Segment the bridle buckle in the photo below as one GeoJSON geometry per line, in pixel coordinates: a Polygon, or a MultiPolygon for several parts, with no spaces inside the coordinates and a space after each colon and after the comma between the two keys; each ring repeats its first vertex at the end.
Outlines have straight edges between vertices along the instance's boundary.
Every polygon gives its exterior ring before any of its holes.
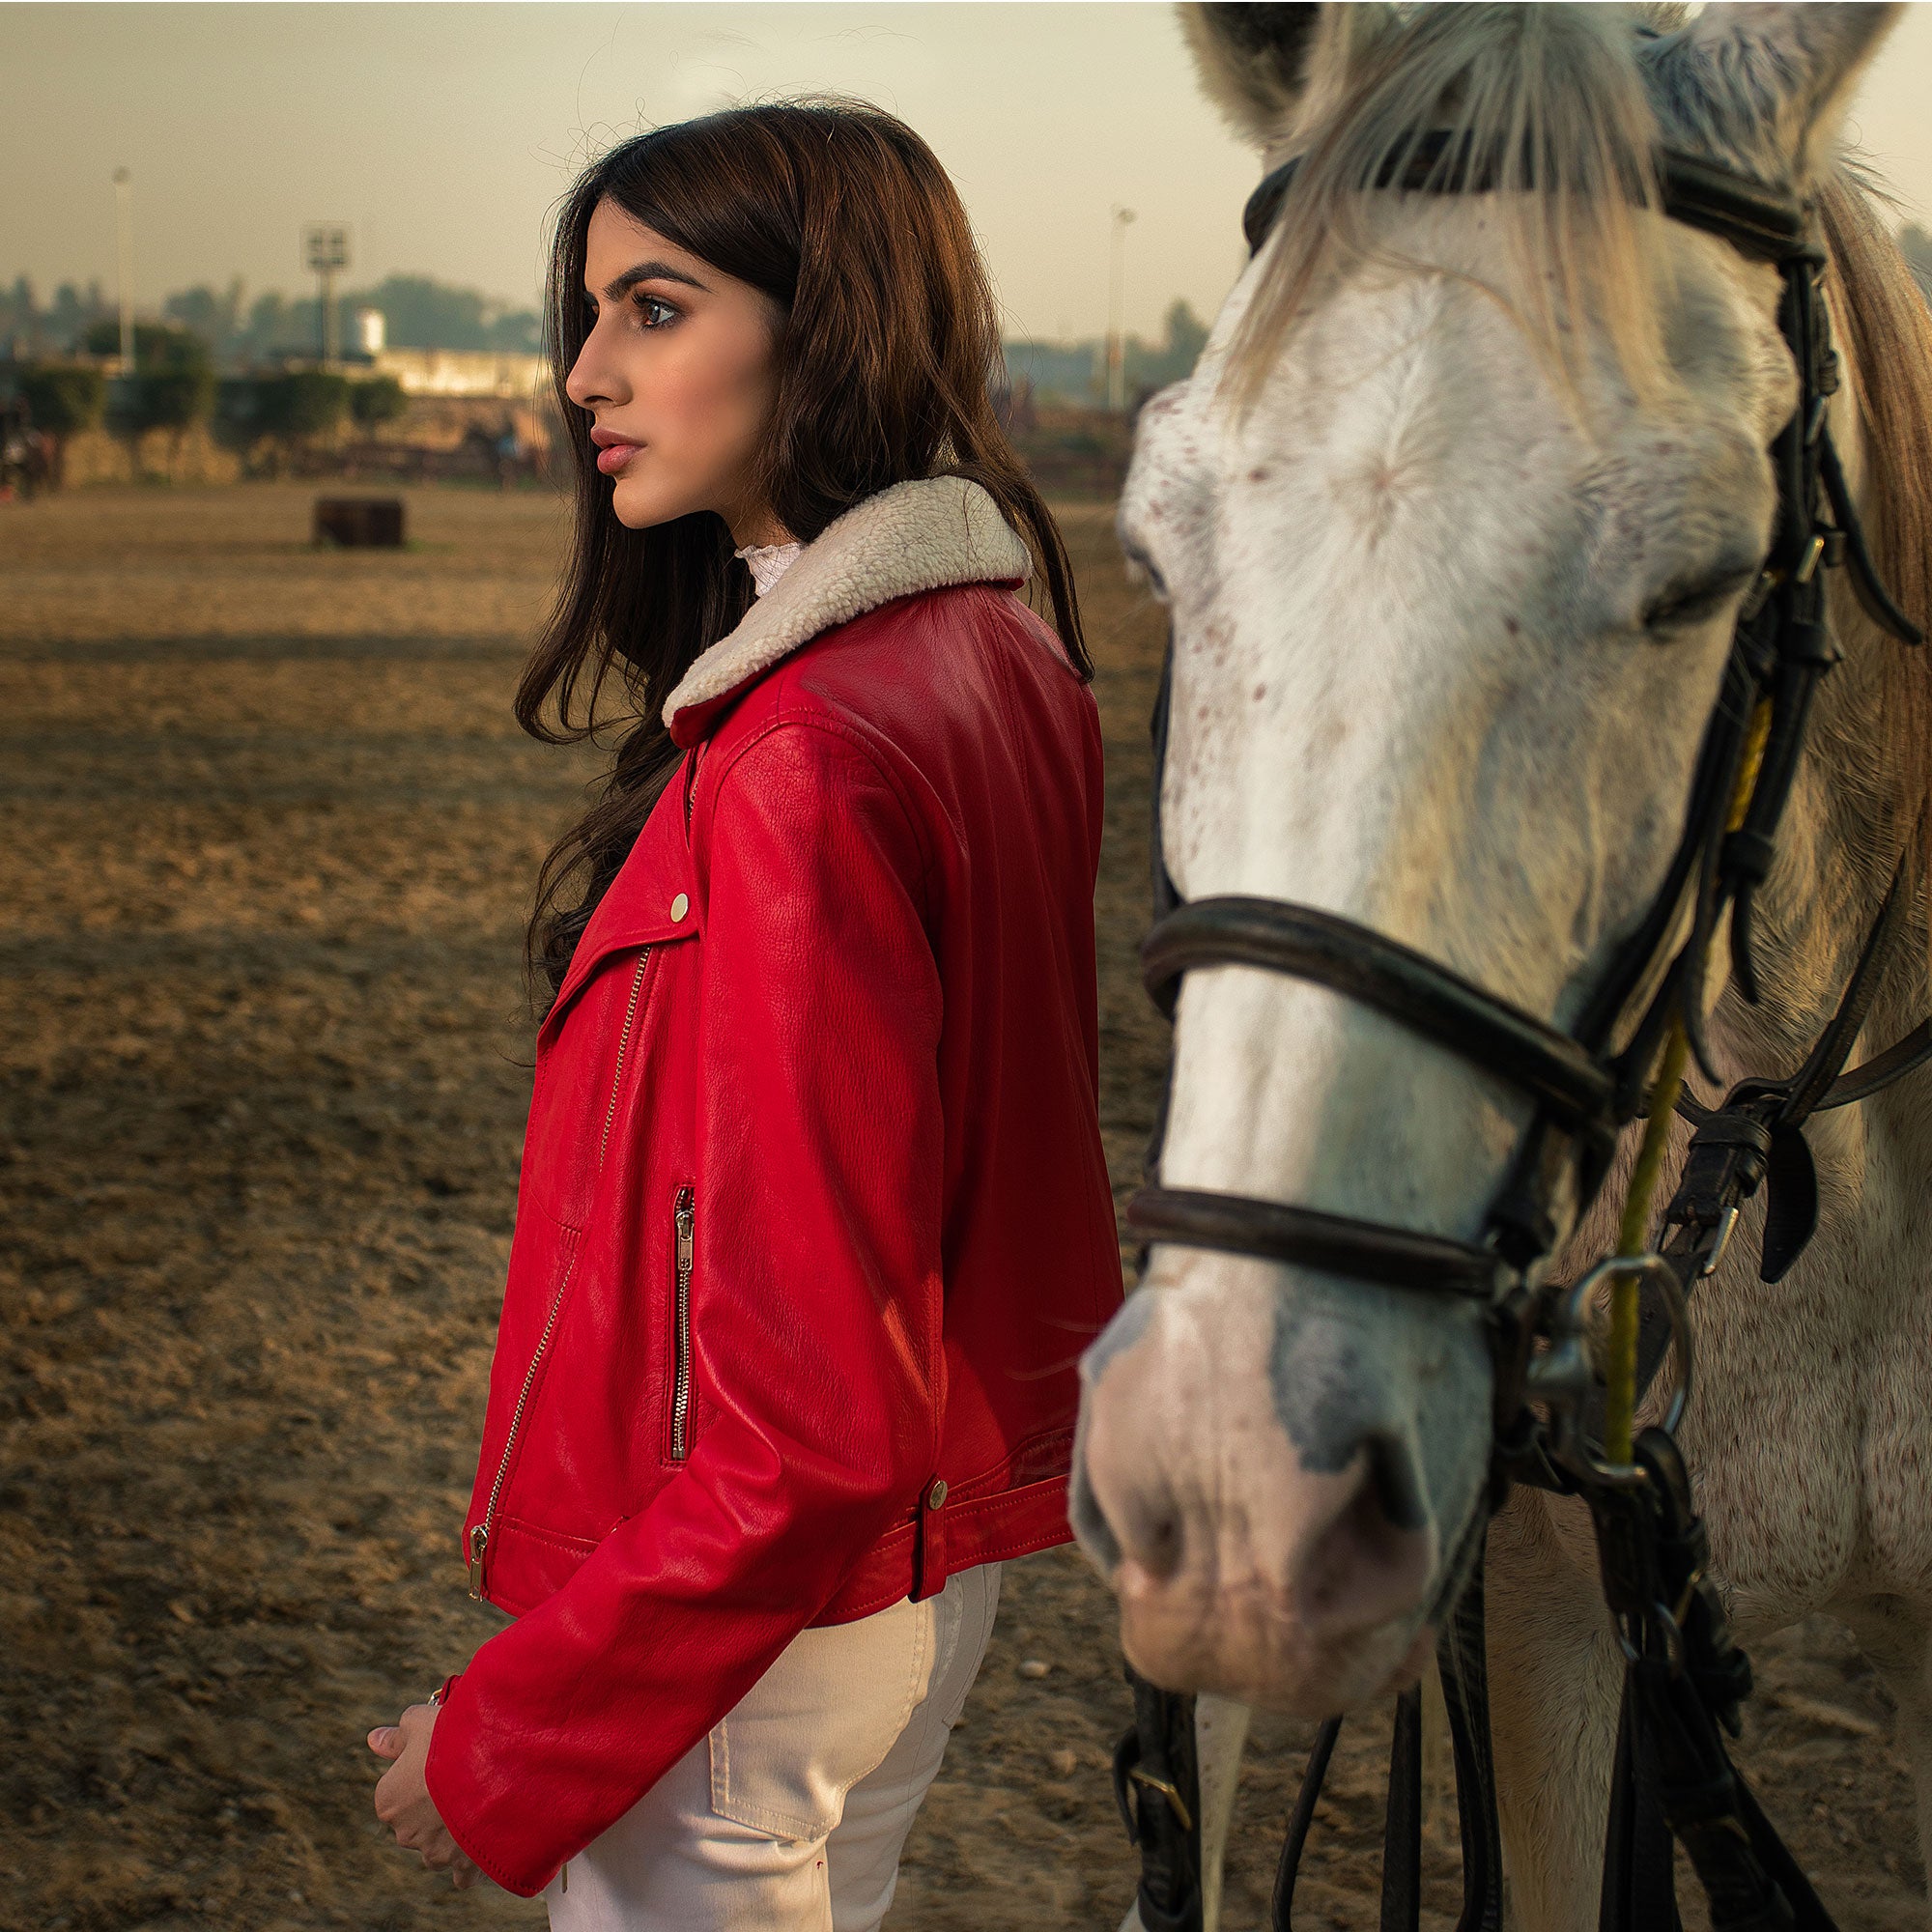
{"type": "Polygon", "coordinates": [[[1620,1279],[1656,1283],[1665,1310],[1678,1360],[1677,1383],[1662,1428],[1673,1434],[1683,1419],[1692,1387],[1694,1355],[1689,1307],[1675,1270],[1664,1255],[1650,1251],[1638,1255],[1606,1257],[1569,1286],[1548,1291],[1546,1319],[1538,1325],[1546,1347],[1531,1357],[1523,1378],[1523,1399],[1544,1408],[1543,1446],[1549,1463],[1588,1485],[1623,1485],[1638,1474],[1634,1465],[1609,1463],[1589,1432],[1596,1400],[1605,1383],[1601,1310],[1604,1292],[1620,1279]]]}

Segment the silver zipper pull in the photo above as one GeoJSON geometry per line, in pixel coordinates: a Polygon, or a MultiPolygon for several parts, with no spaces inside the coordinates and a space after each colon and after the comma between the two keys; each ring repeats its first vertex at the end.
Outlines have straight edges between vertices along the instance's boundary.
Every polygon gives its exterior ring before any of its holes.
{"type": "Polygon", "coordinates": [[[682,1463],[688,1454],[690,1388],[690,1303],[694,1263],[695,1191],[689,1187],[679,1190],[674,1208],[675,1252],[673,1323],[673,1378],[670,1424],[670,1453],[673,1461],[682,1463]]]}

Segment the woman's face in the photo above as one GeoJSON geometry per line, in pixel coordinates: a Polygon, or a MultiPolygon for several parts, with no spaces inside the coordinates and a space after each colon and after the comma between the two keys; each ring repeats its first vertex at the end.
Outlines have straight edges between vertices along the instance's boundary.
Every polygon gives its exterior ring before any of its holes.
{"type": "Polygon", "coordinates": [[[754,492],[755,461],[774,412],[777,387],[775,351],[782,314],[764,293],[713,268],[639,222],[607,197],[594,210],[587,230],[584,292],[596,319],[565,384],[570,399],[592,414],[600,469],[613,478],[614,514],[628,527],[643,528],[704,510],[719,513],[740,546],[784,541],[788,536],[754,492]]]}

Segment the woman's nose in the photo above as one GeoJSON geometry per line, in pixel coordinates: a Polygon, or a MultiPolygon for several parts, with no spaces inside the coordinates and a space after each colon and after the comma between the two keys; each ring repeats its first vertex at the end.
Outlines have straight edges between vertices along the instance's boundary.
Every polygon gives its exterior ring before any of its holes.
{"type": "Polygon", "coordinates": [[[580,408],[590,410],[602,405],[619,405],[627,398],[622,391],[621,372],[604,352],[601,330],[594,327],[582,345],[566,380],[565,393],[580,408]]]}

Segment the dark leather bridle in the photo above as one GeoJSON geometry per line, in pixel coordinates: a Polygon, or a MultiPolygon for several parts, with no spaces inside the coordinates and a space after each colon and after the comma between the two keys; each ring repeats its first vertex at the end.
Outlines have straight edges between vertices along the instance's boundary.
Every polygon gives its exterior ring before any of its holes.
{"type": "MultiPolygon", "coordinates": [[[[1693,1026],[1702,1008],[1688,980],[1725,911],[1730,910],[1733,970],[1747,998],[1757,993],[1751,943],[1752,895],[1768,872],[1817,682],[1833,661],[1824,614],[1824,570],[1843,564],[1868,615],[1905,643],[1923,639],[1880,582],[1824,420],[1839,377],[1819,285],[1825,263],[1805,209],[1786,196],[1693,157],[1663,152],[1657,162],[1662,211],[1780,269],[1785,283],[1779,320],[1800,374],[1800,405],[1773,446],[1780,501],[1772,548],[1747,597],[1694,769],[1680,844],[1645,914],[1624,941],[1571,1033],[1565,1033],[1384,935],[1319,907],[1234,895],[1182,902],[1165,868],[1158,819],[1173,659],[1165,667],[1154,724],[1154,924],[1142,949],[1149,993],[1171,1017],[1186,971],[1240,964],[1310,981],[1363,1003],[1531,1098],[1535,1110],[1478,1244],[1219,1191],[1169,1188],[1151,1176],[1127,1207],[1127,1223],[1145,1241],[1209,1248],[1294,1264],[1385,1285],[1498,1300],[1554,1243],[1553,1200],[1567,1158],[1579,1214],[1602,1184],[1618,1131],[1644,1110],[1644,1085],[1665,1024],[1680,1009],[1693,1026]],[[1654,972],[1688,895],[1695,895],[1692,927],[1623,1050],[1611,1056],[1606,1043],[1634,993],[1654,972]],[[1772,703],[1770,733],[1745,822],[1728,834],[1725,825],[1751,716],[1760,697],[1772,703]]],[[[1384,168],[1376,185],[1417,191],[1480,188],[1455,161],[1450,136],[1435,134],[1384,168]]],[[[1298,162],[1291,160],[1259,185],[1242,217],[1251,247],[1259,249],[1281,208],[1298,162]]]]}
{"type": "MultiPolygon", "coordinates": [[[[1619,1131],[1647,1111],[1650,1073],[1666,1027],[1680,1016],[1705,1072],[1716,1079],[1701,1035],[1701,961],[1727,912],[1733,979],[1745,999],[1757,1000],[1752,912],[1798,768],[1816,685],[1835,661],[1825,619],[1825,571],[1842,567],[1866,615],[1904,644],[1924,640],[1881,583],[1825,419],[1839,375],[1820,286],[1827,260],[1807,205],[1701,158],[1664,150],[1655,157],[1657,206],[1780,272],[1779,324],[1800,378],[1798,406],[1771,447],[1779,499],[1772,545],[1745,603],[1695,763],[1679,844],[1648,909],[1620,945],[1571,1032],[1563,1032],[1389,937],[1314,906],[1236,895],[1182,901],[1165,867],[1159,814],[1173,669],[1171,644],[1153,718],[1153,925],[1142,948],[1147,990],[1171,1018],[1186,972],[1224,965],[1257,968],[1321,985],[1374,1009],[1529,1098],[1533,1111],[1476,1242],[1216,1190],[1167,1187],[1158,1178],[1164,1113],[1125,1219],[1144,1244],[1219,1250],[1410,1291],[1473,1299],[1487,1308],[1497,1388],[1492,1492],[1437,1613],[1462,1809],[1465,1897],[1459,1932],[1485,1932],[1500,1924],[1500,1878],[1484,1679],[1481,1544],[1488,1518],[1513,1480],[1582,1495],[1596,1515],[1605,1588],[1630,1661],[1605,1863],[1603,1932],[1653,1932],[1677,1923],[1669,1838],[1681,1840],[1705,1883],[1719,1932],[1831,1927],[1830,1918],[1733,1770],[1721,1745],[1750,1680],[1708,1577],[1684,1463],[1664,1430],[1645,1431],[1633,1468],[1607,1468],[1587,1434],[1602,1395],[1574,1385],[1568,1428],[1551,1428],[1564,1392],[1550,1365],[1582,1361],[1576,1340],[1549,1325],[1569,1289],[1531,1286],[1532,1271],[1554,1248],[1559,1193],[1579,1216],[1602,1186],[1619,1131]],[[1770,714],[1742,821],[1729,825],[1754,715],[1770,714]],[[1656,988],[1620,1051],[1608,1042],[1641,987],[1656,988]],[[1663,952],[1689,903],[1689,935],[1666,962],[1663,952]]],[[[1674,1319],[1647,1304],[1639,1351],[1641,1385],[1656,1374],[1692,1286],[1715,1270],[1746,1197],[1770,1181],[1763,1276],[1775,1281],[1795,1262],[1816,1224],[1816,1184],[1803,1129],[1811,1113],[1862,1100],[1932,1058],[1932,1019],[1852,1071],[1844,1067],[1910,908],[1914,828],[1834,1014],[1795,1075],[1740,1082],[1718,1108],[1679,1102],[1697,1128],[1652,1262],[1676,1285],[1674,1319]]],[[[1137,1722],[1116,1758],[1117,1792],[1143,1859],[1140,1913],[1149,1932],[1186,1932],[1200,1925],[1198,1838],[1175,1828],[1192,1786],[1192,1703],[1135,1680],[1137,1722]]],[[[1412,1692],[1399,1702],[1383,1883],[1383,1926],[1415,1925],[1420,1897],[1419,1707],[1412,1692]]],[[[1372,185],[1410,192],[1477,191],[1502,185],[1499,168],[1439,131],[1392,156],[1372,185]]],[[[1273,1921],[1290,1932],[1295,1870],[1341,1719],[1320,1737],[1282,1857],[1273,1921]]],[[[1280,215],[1299,161],[1292,159],[1261,182],[1242,216],[1253,252],[1280,215]]]]}

